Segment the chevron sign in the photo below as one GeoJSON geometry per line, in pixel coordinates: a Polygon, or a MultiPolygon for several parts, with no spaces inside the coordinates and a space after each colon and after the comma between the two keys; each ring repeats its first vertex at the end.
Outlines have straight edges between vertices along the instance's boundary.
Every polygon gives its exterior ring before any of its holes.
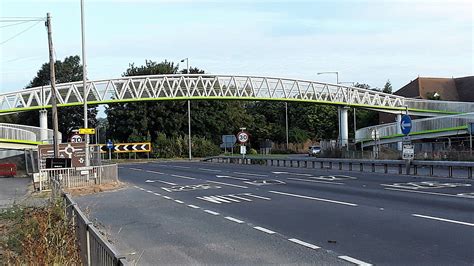
{"type": "MultiPolygon", "coordinates": [[[[151,152],[151,143],[147,142],[148,143],[114,143],[113,146],[112,152],[117,153],[130,153],[147,152],[151,152]]],[[[106,153],[109,151],[108,150],[105,144],[101,144],[99,145],[100,147],[101,153],[106,153]]]]}

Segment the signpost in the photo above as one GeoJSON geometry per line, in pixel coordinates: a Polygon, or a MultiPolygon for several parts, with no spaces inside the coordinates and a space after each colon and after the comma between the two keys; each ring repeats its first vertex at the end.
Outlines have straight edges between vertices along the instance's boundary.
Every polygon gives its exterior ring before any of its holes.
{"type": "Polygon", "coordinates": [[[95,132],[95,128],[80,128],[79,130],[79,134],[83,135],[87,134],[88,135],[93,135],[97,132],[95,132]]]}
{"type": "Polygon", "coordinates": [[[243,160],[245,158],[246,150],[246,143],[247,143],[249,139],[249,134],[244,130],[247,128],[240,128],[241,131],[237,134],[237,139],[240,144],[240,152],[242,155],[243,160]]]}
{"type": "MultiPolygon", "coordinates": [[[[85,143],[62,143],[58,145],[58,152],[59,150],[58,158],[71,158],[71,167],[82,167],[86,166],[85,163],[86,156],[85,149],[85,143]]],[[[42,145],[38,145],[39,167],[40,169],[44,169],[46,166],[46,158],[54,158],[54,149],[53,145],[47,144],[42,145]]]]}
{"type": "Polygon", "coordinates": [[[106,147],[108,150],[109,156],[109,160],[111,160],[111,152],[113,148],[113,142],[109,139],[108,141],[107,139],[106,147]]]}
{"type": "Polygon", "coordinates": [[[412,128],[412,122],[411,117],[407,114],[406,114],[401,117],[400,123],[400,127],[402,132],[405,136],[403,139],[402,148],[402,157],[406,162],[406,174],[409,174],[410,170],[410,163],[414,158],[415,153],[414,152],[414,146],[411,142],[411,137],[410,139],[409,134],[412,128]]]}
{"type": "Polygon", "coordinates": [[[412,121],[410,116],[408,115],[403,115],[401,119],[400,125],[402,133],[405,135],[408,135],[410,132],[412,128],[412,121]]]}
{"type": "Polygon", "coordinates": [[[470,147],[470,156],[472,156],[473,146],[473,140],[472,136],[474,133],[474,123],[469,123],[468,126],[469,137],[470,147]]]}
{"type": "Polygon", "coordinates": [[[222,135],[222,140],[224,148],[224,151],[227,152],[227,147],[230,147],[231,149],[231,153],[233,153],[233,149],[235,142],[236,144],[237,139],[235,135],[222,135]]]}

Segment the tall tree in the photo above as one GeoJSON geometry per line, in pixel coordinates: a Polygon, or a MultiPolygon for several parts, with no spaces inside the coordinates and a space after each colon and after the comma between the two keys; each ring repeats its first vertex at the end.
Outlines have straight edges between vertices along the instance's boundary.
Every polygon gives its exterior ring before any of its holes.
{"type": "Polygon", "coordinates": [[[385,93],[392,94],[392,86],[390,80],[386,80],[388,81],[386,82],[382,91],[385,93]]]}
{"type": "MultiPolygon", "coordinates": [[[[71,107],[58,107],[58,127],[60,132],[63,133],[63,141],[65,141],[72,130],[83,126],[83,106],[73,106],[71,107]]],[[[76,55],[67,57],[62,61],[59,60],[55,62],[56,83],[64,83],[78,81],[82,80],[82,66],[80,62],[80,57],[76,55]]],[[[44,63],[35,76],[30,82],[26,88],[29,88],[50,85],[50,70],[49,63],[44,63]]],[[[18,115],[18,123],[35,126],[39,126],[39,116],[38,111],[26,111],[28,112],[23,112],[18,115]]],[[[93,106],[88,108],[88,117],[89,127],[95,127],[97,123],[96,117],[97,113],[97,108],[93,106]]],[[[48,113],[48,126],[52,129],[51,110],[48,113]]]]}

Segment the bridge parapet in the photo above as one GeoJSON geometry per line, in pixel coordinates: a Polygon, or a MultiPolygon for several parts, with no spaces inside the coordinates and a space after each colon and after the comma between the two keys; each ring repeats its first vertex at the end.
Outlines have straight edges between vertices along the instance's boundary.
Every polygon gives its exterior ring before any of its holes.
{"type": "MultiPolygon", "coordinates": [[[[53,136],[53,130],[49,129],[46,129],[47,135],[47,140],[41,140],[41,131],[42,129],[38,127],[30,126],[15,124],[4,123],[0,123],[0,139],[7,141],[22,143],[29,143],[33,144],[37,143],[41,143],[44,141],[48,142],[52,142],[53,136]]],[[[59,133],[59,138],[61,138],[61,133],[59,133]]]]}

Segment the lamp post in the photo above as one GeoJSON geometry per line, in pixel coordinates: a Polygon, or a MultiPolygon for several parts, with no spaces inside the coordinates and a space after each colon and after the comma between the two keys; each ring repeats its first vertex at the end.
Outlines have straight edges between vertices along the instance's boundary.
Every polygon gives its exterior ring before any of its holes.
{"type": "MultiPolygon", "coordinates": [[[[87,79],[86,61],[85,52],[85,38],[84,15],[84,0],[80,0],[81,8],[81,28],[82,50],[82,56],[83,84],[83,100],[84,124],[84,128],[88,128],[88,118],[87,97],[88,94],[86,81],[87,79]]],[[[89,136],[87,133],[85,136],[85,165],[88,166],[90,165],[89,136]]]]}
{"type": "Polygon", "coordinates": [[[326,74],[336,74],[336,84],[339,84],[339,75],[338,77],[339,72],[337,71],[330,71],[328,72],[318,72],[317,75],[326,74]]]}
{"type": "MultiPolygon", "coordinates": [[[[188,157],[190,161],[192,158],[192,148],[191,129],[191,114],[190,101],[189,98],[187,102],[188,110],[188,157]]],[[[180,61],[182,62],[186,61],[187,71],[188,76],[190,74],[189,63],[189,59],[187,58],[183,59],[180,61]]],[[[188,93],[188,97],[190,97],[190,90],[188,93]]]]}
{"type": "Polygon", "coordinates": [[[288,134],[289,136],[288,125],[288,104],[289,103],[285,102],[285,118],[286,134],[286,150],[288,150],[289,146],[289,139],[288,134]]]}

